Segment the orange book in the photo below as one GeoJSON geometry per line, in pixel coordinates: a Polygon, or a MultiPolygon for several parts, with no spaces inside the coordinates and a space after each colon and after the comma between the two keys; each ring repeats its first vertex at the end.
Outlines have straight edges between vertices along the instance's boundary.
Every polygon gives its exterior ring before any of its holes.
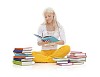
{"type": "Polygon", "coordinates": [[[24,60],[25,56],[13,56],[13,58],[23,58],[24,60]]]}
{"type": "Polygon", "coordinates": [[[15,48],[15,50],[23,50],[23,48],[15,48]]]}
{"type": "Polygon", "coordinates": [[[17,58],[26,59],[31,59],[35,57],[33,56],[13,56],[13,58],[17,58]]]}

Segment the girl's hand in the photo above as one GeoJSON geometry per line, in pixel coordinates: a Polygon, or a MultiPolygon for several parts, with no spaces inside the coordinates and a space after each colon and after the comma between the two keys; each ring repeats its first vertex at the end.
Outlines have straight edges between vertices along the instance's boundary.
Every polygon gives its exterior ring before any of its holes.
{"type": "Polygon", "coordinates": [[[48,40],[45,41],[42,41],[43,44],[47,44],[51,42],[48,40]]]}
{"type": "Polygon", "coordinates": [[[51,46],[58,45],[54,42],[52,43],[44,44],[44,46],[51,46]]]}

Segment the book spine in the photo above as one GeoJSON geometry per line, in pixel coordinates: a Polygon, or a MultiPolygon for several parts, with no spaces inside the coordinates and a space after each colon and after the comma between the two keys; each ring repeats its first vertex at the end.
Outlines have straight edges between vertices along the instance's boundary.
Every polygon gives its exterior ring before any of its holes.
{"type": "Polygon", "coordinates": [[[20,65],[25,66],[32,65],[36,62],[31,61],[33,62],[22,62],[22,64],[20,65]]]}
{"type": "Polygon", "coordinates": [[[69,63],[67,61],[63,62],[65,61],[59,61],[56,63],[60,64],[58,63],[69,63]]]}
{"type": "Polygon", "coordinates": [[[70,55],[75,56],[86,56],[86,53],[70,53],[70,55]]]}
{"type": "Polygon", "coordinates": [[[15,56],[33,56],[30,54],[15,54],[15,56]]]}
{"type": "Polygon", "coordinates": [[[33,59],[23,59],[19,58],[15,58],[12,60],[19,61],[33,61],[33,59]]]}
{"type": "Polygon", "coordinates": [[[72,54],[77,53],[83,53],[79,51],[72,51],[69,53],[74,53],[72,54]]]}
{"type": "Polygon", "coordinates": [[[20,58],[25,59],[25,56],[13,56],[13,58],[20,58]]]}
{"type": "Polygon", "coordinates": [[[13,64],[20,65],[21,65],[21,61],[17,61],[13,60],[13,64]]]}
{"type": "Polygon", "coordinates": [[[88,56],[75,56],[71,55],[66,58],[72,58],[76,59],[81,58],[86,58],[88,56]]]}
{"type": "Polygon", "coordinates": [[[22,53],[23,50],[15,50],[12,52],[17,53],[22,53]]]}
{"type": "Polygon", "coordinates": [[[13,50],[23,50],[23,48],[16,48],[13,50]]]}
{"type": "Polygon", "coordinates": [[[64,64],[57,64],[60,66],[70,66],[74,64],[72,63],[68,63],[64,64]]]}

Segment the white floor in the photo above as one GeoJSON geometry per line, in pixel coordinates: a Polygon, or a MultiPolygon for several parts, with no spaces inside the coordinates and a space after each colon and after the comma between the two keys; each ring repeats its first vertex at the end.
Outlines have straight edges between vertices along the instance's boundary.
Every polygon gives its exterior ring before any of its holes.
{"type": "Polygon", "coordinates": [[[67,66],[59,66],[54,63],[35,63],[34,65],[30,66],[21,66],[12,64],[12,60],[11,58],[13,57],[8,58],[10,59],[6,58],[9,56],[6,55],[3,61],[1,58],[0,69],[0,73],[1,71],[0,75],[4,77],[14,77],[12,76],[16,77],[20,76],[18,77],[25,77],[27,76],[32,77],[36,76],[37,77],[53,77],[62,76],[60,77],[64,76],[77,77],[75,76],[79,77],[83,77],[92,76],[99,77],[100,76],[100,75],[99,74],[98,67],[99,69],[99,63],[97,63],[97,62],[94,58],[92,61],[90,55],[88,55],[87,60],[83,65],[79,65],[67,66]],[[99,76],[96,76],[98,75],[99,75],[99,76]]]}
{"type": "Polygon", "coordinates": [[[72,77],[86,77],[91,76],[96,77],[100,77],[99,71],[100,69],[100,63],[99,58],[100,60],[99,51],[99,45],[91,45],[91,47],[86,47],[82,50],[85,52],[86,52],[87,56],[86,62],[82,65],[65,66],[59,66],[54,63],[37,63],[31,66],[21,66],[15,65],[12,63],[13,57],[14,56],[13,51],[14,47],[10,45],[11,46],[2,47],[0,51],[0,76],[5,77],[19,77],[17,76],[22,77],[28,77],[26,76],[32,77],[36,76],[37,77],[55,77],[59,76],[63,77],[61,76],[69,77],[67,76],[72,77]]]}

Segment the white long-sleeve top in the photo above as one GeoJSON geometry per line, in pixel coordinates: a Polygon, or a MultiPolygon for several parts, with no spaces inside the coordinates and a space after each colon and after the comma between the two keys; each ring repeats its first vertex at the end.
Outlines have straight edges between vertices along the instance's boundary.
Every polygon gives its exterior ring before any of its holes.
{"type": "MultiPolygon", "coordinates": [[[[58,23],[58,28],[59,26],[58,30],[54,31],[47,31],[46,26],[47,25],[44,24],[40,25],[40,26],[38,30],[38,35],[43,36],[41,37],[49,36],[53,36],[58,39],[61,40],[65,41],[64,42],[65,45],[66,41],[65,34],[63,27],[59,24],[58,23]]],[[[53,50],[57,49],[57,45],[51,46],[44,46],[43,44],[42,49],[43,50],[53,50]]],[[[41,41],[40,37],[39,39],[38,37],[37,41],[41,41]]]]}

